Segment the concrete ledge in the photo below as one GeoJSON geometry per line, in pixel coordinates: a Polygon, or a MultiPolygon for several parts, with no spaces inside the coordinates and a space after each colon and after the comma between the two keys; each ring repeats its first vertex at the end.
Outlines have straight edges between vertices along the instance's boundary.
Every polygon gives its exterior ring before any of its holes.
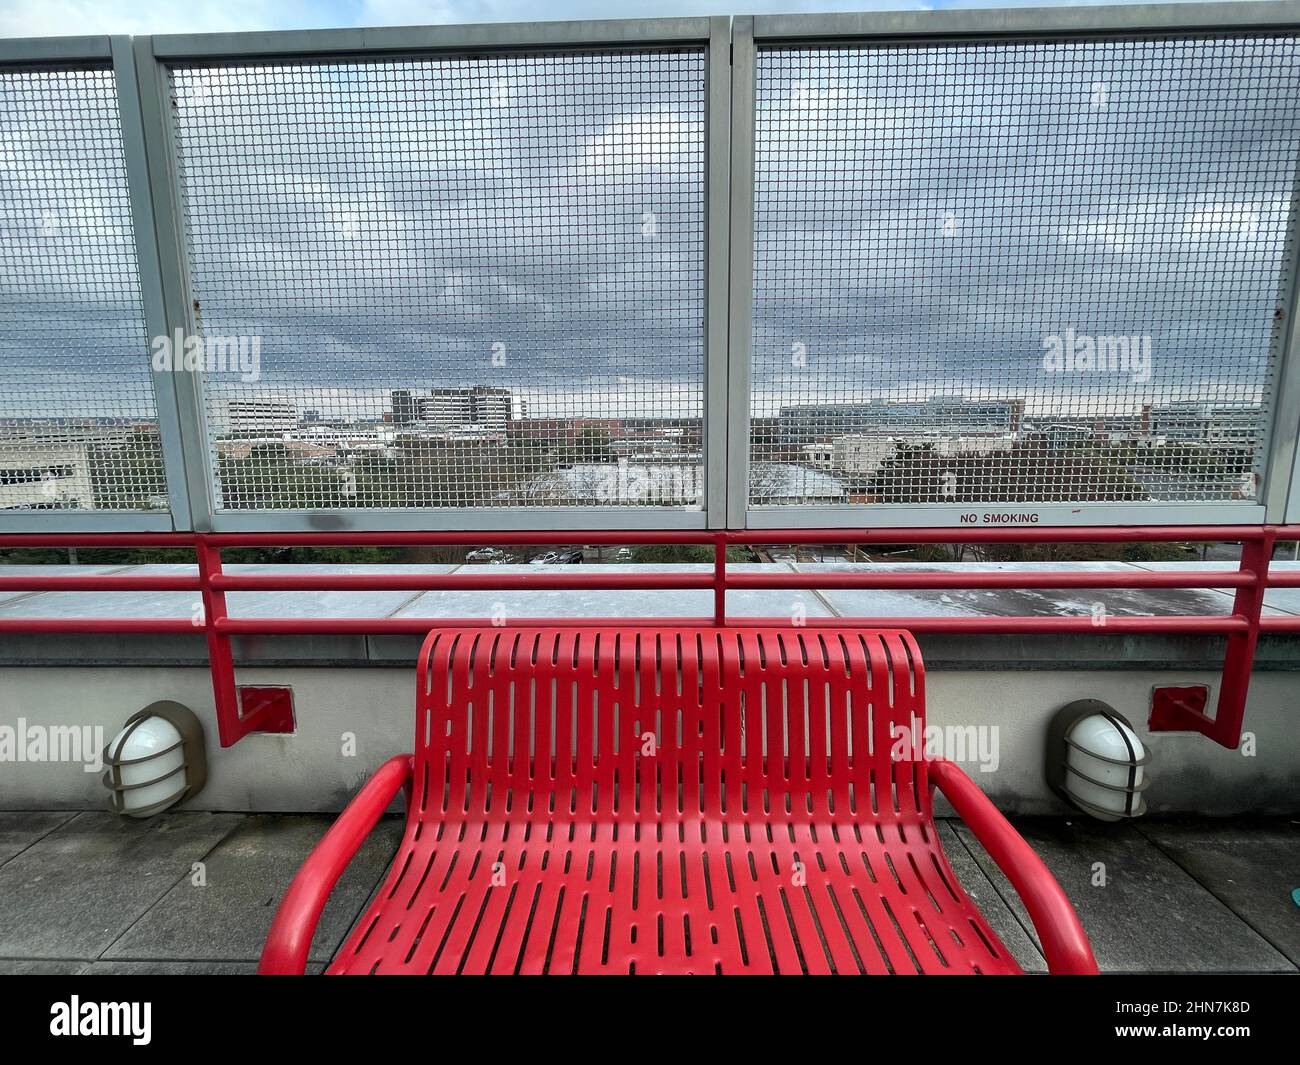
{"type": "MultiPolygon", "coordinates": [[[[286,735],[250,735],[229,749],[218,749],[211,680],[206,667],[0,668],[0,726],[37,725],[99,729],[106,743],[132,713],[159,699],[177,700],[193,709],[206,727],[210,776],[206,789],[186,807],[213,811],[330,812],[339,810],[386,757],[412,750],[415,732],[415,671],[345,667],[249,667],[239,673],[241,684],[287,686],[293,690],[297,731],[286,735]]],[[[993,749],[949,751],[1007,813],[1063,815],[1069,811],[1044,784],[1044,761],[1048,723],[1059,708],[1079,698],[1101,698],[1127,716],[1153,755],[1148,801],[1154,814],[1300,814],[1300,706],[1295,679],[1287,672],[1257,673],[1251,686],[1244,724],[1251,738],[1249,753],[1229,751],[1194,733],[1150,734],[1146,727],[1152,688],[1158,684],[1206,684],[1218,699],[1219,673],[1200,669],[1144,670],[951,669],[930,672],[927,681],[928,723],[957,735],[977,731],[993,749]]],[[[76,761],[0,763],[0,809],[100,809],[107,798],[98,775],[76,761]]]]}

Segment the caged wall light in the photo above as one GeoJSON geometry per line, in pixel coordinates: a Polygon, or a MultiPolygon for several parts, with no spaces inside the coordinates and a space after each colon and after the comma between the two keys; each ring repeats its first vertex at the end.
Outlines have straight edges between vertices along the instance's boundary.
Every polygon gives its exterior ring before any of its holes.
{"type": "Polygon", "coordinates": [[[1068,704],[1057,713],[1049,726],[1046,760],[1046,779],[1052,790],[1062,798],[1097,819],[1112,822],[1140,816],[1147,810],[1142,794],[1151,781],[1146,769],[1151,757],[1128,720],[1107,704],[1098,700],[1084,699],[1068,704]]]}
{"type": "Polygon", "coordinates": [[[123,816],[149,817],[199,793],[206,781],[207,771],[203,728],[197,717],[186,706],[170,701],[158,701],[132,715],[104,751],[105,772],[101,780],[110,792],[110,807],[123,816]]]}

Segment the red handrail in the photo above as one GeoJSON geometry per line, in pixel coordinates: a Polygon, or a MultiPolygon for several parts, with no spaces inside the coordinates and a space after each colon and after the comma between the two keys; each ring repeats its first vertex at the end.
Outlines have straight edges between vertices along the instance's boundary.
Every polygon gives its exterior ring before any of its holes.
{"type": "Polygon", "coordinates": [[[935,758],[929,762],[929,783],[943,794],[1010,882],[1024,903],[1039,938],[1050,972],[1080,975],[1097,975],[1099,969],[1083,927],[1071,903],[1044,863],[970,778],[954,763],[935,758]]]}
{"type": "Polygon", "coordinates": [[[726,592],[737,590],[811,589],[1170,588],[1236,589],[1232,613],[1206,616],[987,616],[888,618],[888,624],[918,633],[985,634],[1121,633],[1214,634],[1228,637],[1217,713],[1213,716],[1189,712],[1178,724],[1234,749],[1240,740],[1247,691],[1259,632],[1300,632],[1300,617],[1263,617],[1263,596],[1270,587],[1300,587],[1300,574],[1270,574],[1269,562],[1275,540],[1300,539],[1300,526],[993,527],[676,531],[587,531],[583,530],[153,534],[2,534],[0,547],[190,547],[197,554],[198,574],[0,575],[0,591],[196,591],[204,608],[192,618],[0,618],[0,633],[203,633],[208,646],[220,743],[228,747],[258,726],[258,720],[241,716],[230,638],[239,635],[424,633],[438,626],[601,624],[602,618],[230,618],[225,597],[231,591],[398,590],[713,590],[713,624],[740,626],[790,624],[832,629],[872,625],[882,619],[830,617],[746,618],[727,615],[726,592]],[[1013,570],[774,573],[732,572],[726,562],[727,546],[740,544],[919,543],[1169,542],[1186,541],[1240,541],[1244,547],[1239,568],[1185,572],[1113,570],[1084,571],[1013,570]],[[492,546],[560,544],[688,544],[713,546],[714,562],[710,573],[562,573],[546,572],[289,574],[283,573],[223,573],[221,553],[224,548],[267,546],[400,546],[468,544],[492,546]]]}
{"type": "Polygon", "coordinates": [[[259,974],[282,975],[301,975],[305,970],[314,933],[331,891],[355,854],[398,793],[411,780],[412,760],[409,754],[387,759],[373,774],[308,856],[285,894],[271,925],[258,968],[259,974]]]}

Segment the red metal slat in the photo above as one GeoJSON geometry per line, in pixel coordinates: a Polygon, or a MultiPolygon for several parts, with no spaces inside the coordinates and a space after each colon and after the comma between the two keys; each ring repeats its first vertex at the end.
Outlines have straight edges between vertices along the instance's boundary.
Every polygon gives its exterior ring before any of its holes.
{"type": "Polygon", "coordinates": [[[1287,633],[1300,632],[1300,616],[1272,616],[1262,617],[1259,622],[1259,628],[1264,632],[1287,633]]]}

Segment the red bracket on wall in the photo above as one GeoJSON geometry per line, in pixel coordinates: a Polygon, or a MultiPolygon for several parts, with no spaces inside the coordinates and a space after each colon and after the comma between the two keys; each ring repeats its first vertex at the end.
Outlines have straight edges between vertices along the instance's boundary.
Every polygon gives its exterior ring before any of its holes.
{"type": "Polygon", "coordinates": [[[1148,727],[1151,732],[1190,732],[1203,733],[1215,723],[1206,713],[1209,703],[1209,689],[1206,685],[1179,687],[1157,687],[1153,689],[1148,727]]]}
{"type": "Polygon", "coordinates": [[[294,732],[295,724],[291,689],[284,687],[248,687],[240,686],[238,690],[240,718],[239,724],[245,734],[253,732],[285,734],[294,732]]]}

